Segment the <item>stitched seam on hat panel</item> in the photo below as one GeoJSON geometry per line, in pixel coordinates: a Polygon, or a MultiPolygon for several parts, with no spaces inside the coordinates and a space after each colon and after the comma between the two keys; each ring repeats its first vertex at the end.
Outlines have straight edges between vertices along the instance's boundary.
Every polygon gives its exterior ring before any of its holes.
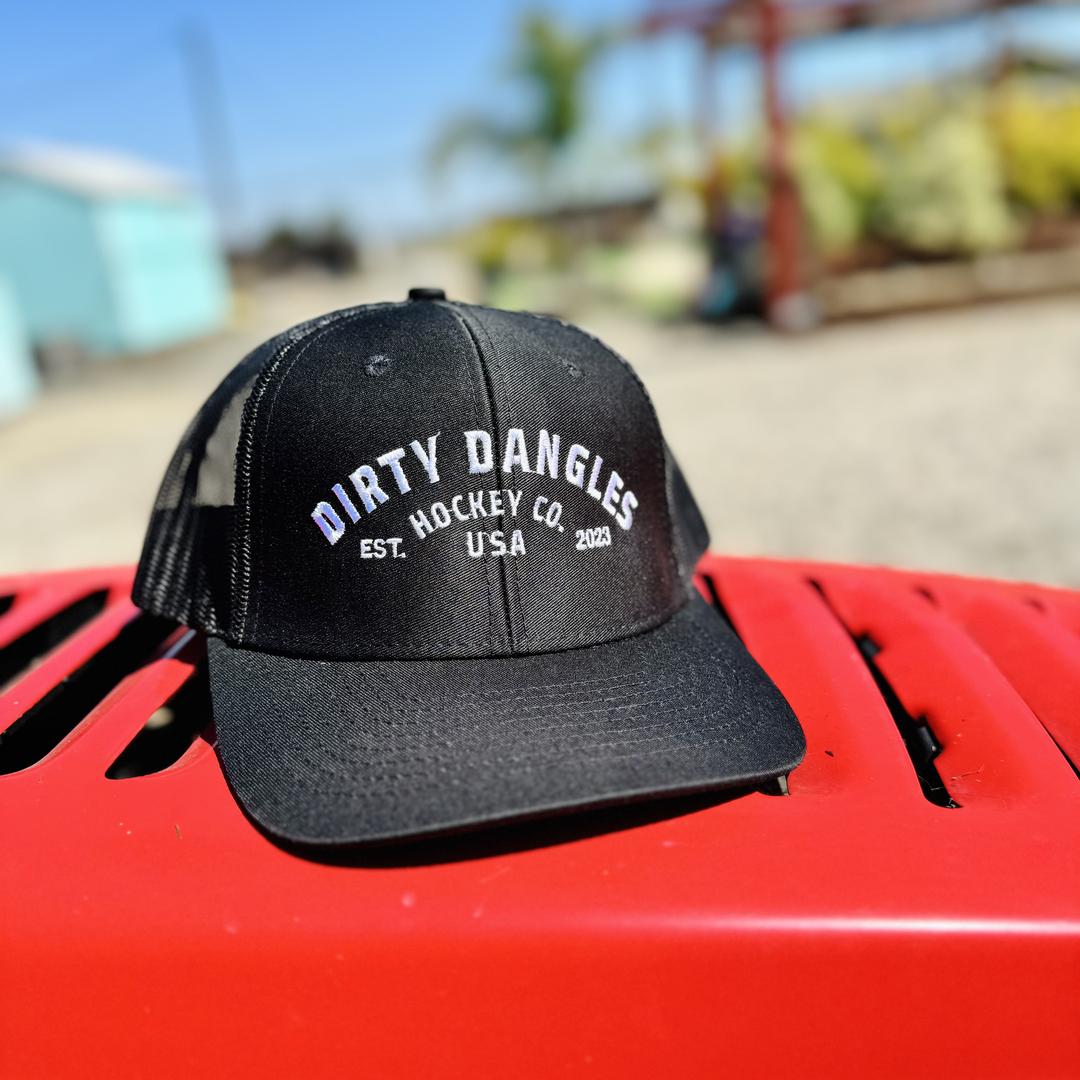
{"type": "MultiPolygon", "coordinates": [[[[289,376],[299,362],[307,353],[311,347],[332,330],[343,328],[363,317],[368,312],[362,311],[335,323],[325,326],[304,340],[299,350],[294,354],[281,374],[268,405],[265,417],[261,422],[264,430],[269,430],[276,403],[289,376]]],[[[257,597],[252,620],[251,633],[253,637],[257,633],[262,596],[262,591],[257,597]]],[[[265,454],[258,465],[260,490],[265,480],[267,464],[265,454]]],[[[249,489],[249,505],[252,498],[252,489],[249,489]]]]}
{"type": "MultiPolygon", "coordinates": [[[[508,579],[511,585],[511,620],[516,613],[520,622],[520,640],[522,644],[528,641],[529,633],[524,605],[522,601],[517,560],[504,560],[508,574],[508,579]]],[[[473,320],[488,343],[491,357],[491,367],[496,373],[501,384],[503,397],[508,415],[508,427],[518,418],[513,409],[511,396],[504,366],[499,358],[497,350],[486,327],[478,320],[473,320]]],[[[515,642],[519,636],[516,626],[514,632],[515,642]]]]}
{"type": "MultiPolygon", "coordinates": [[[[252,545],[250,535],[253,512],[251,505],[252,478],[251,474],[259,406],[277,369],[292,349],[300,342],[306,340],[303,335],[289,339],[261,373],[246,403],[241,422],[241,435],[238,443],[236,476],[234,480],[234,505],[237,516],[232,575],[233,610],[230,628],[233,637],[239,642],[246,634],[250,594],[252,545]]],[[[333,319],[313,333],[320,333],[329,326],[337,324],[339,320],[333,319]]]]}
{"type": "MultiPolygon", "coordinates": [[[[492,560],[484,560],[484,565],[486,588],[486,603],[488,618],[488,648],[490,652],[495,652],[495,610],[493,601],[496,587],[501,595],[503,587],[498,566],[492,564],[492,560]],[[494,579],[499,576],[497,584],[494,579]]],[[[487,392],[484,384],[482,368],[478,376],[475,366],[469,364],[469,374],[477,416],[482,416],[486,412],[491,415],[490,404],[487,400],[487,392]]],[[[460,326],[460,321],[452,310],[447,313],[456,326],[460,326]]],[[[444,306],[436,303],[433,307],[438,310],[444,306]]]]}
{"type": "MultiPolygon", "coordinates": [[[[502,428],[496,435],[496,445],[501,447],[507,431],[517,418],[512,409],[512,401],[504,368],[498,358],[498,352],[487,329],[482,322],[473,318],[466,312],[461,312],[461,318],[474,330],[477,337],[482,335],[488,346],[484,361],[485,366],[501,384],[502,398],[507,416],[502,428]]],[[[516,652],[516,645],[527,643],[529,636],[527,622],[521,596],[516,560],[502,559],[506,581],[507,595],[507,615],[509,623],[511,649],[516,652]],[[515,623],[520,623],[520,631],[515,623]]],[[[493,412],[502,413],[502,409],[495,409],[494,384],[492,391],[493,412]]]]}
{"type": "Polygon", "coordinates": [[[364,314],[396,306],[393,302],[364,305],[332,313],[302,333],[290,338],[262,371],[245,405],[237,451],[237,465],[234,486],[234,506],[237,517],[233,548],[233,562],[231,578],[232,608],[230,623],[231,638],[238,641],[246,634],[252,569],[250,528],[253,515],[251,496],[253,490],[251,473],[256,429],[260,422],[259,407],[278,369],[295,346],[302,345],[300,356],[316,340],[330,329],[355,320],[364,314]]]}
{"type": "MultiPolygon", "coordinates": [[[[593,342],[620,363],[633,379],[642,394],[652,416],[658,443],[663,441],[662,431],[654,404],[641,378],[628,361],[619,353],[599,338],[578,326],[557,317],[528,311],[518,311],[513,313],[544,323],[554,323],[593,342]]],[[[686,591],[682,576],[679,572],[674,547],[674,530],[671,518],[671,509],[665,498],[664,515],[668,542],[669,556],[677,590],[686,591]]],[[[655,451],[661,472],[665,477],[665,492],[666,490],[666,473],[662,448],[655,451]]],[[[501,313],[501,309],[492,308],[481,305],[470,305],[481,309],[501,313]]]]}
{"type": "MultiPolygon", "coordinates": [[[[484,379],[493,430],[492,434],[496,446],[500,445],[503,437],[500,414],[496,407],[494,390],[491,381],[491,372],[481,349],[476,330],[471,320],[467,319],[458,306],[447,303],[439,303],[441,307],[452,313],[463,329],[475,352],[484,379]]],[[[515,646],[511,596],[511,587],[506,559],[499,559],[499,576],[502,594],[507,647],[512,654],[515,646]]]]}
{"type": "MultiPolygon", "coordinates": [[[[249,503],[250,471],[258,406],[278,365],[294,346],[304,338],[305,333],[286,332],[285,339],[260,372],[245,404],[237,447],[237,456],[234,483],[234,512],[236,516],[232,548],[232,565],[230,569],[230,583],[231,603],[229,635],[233,640],[241,641],[246,625],[251,569],[250,565],[251,547],[249,529],[252,515],[249,503]]],[[[318,324],[317,328],[336,323],[339,316],[344,317],[345,312],[338,312],[318,324]]]]}

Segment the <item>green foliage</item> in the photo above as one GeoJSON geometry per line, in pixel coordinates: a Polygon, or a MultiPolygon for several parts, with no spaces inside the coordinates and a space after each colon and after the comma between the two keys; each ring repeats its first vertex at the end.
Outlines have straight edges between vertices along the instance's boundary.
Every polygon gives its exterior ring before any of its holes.
{"type": "Polygon", "coordinates": [[[539,147],[546,151],[556,152],[567,144],[581,128],[583,115],[583,84],[586,74],[609,40],[608,33],[594,32],[578,35],[559,25],[549,16],[541,13],[531,13],[523,18],[517,52],[511,66],[512,75],[529,89],[533,98],[531,119],[527,126],[539,147]]]}
{"type": "Polygon", "coordinates": [[[1007,201],[1000,159],[982,112],[975,103],[965,103],[944,109],[934,109],[928,101],[919,108],[916,122],[903,134],[884,143],[882,150],[884,180],[876,224],[882,236],[900,248],[923,254],[976,254],[1006,247],[1017,239],[1015,223],[1007,201]]]}
{"type": "MultiPolygon", "coordinates": [[[[1062,77],[1018,75],[993,90],[961,85],[894,94],[843,114],[816,109],[793,120],[790,157],[809,228],[818,249],[828,258],[848,256],[869,245],[918,256],[970,255],[1002,248],[1020,241],[1026,222],[1041,215],[1061,214],[1080,206],[1080,87],[1062,77]]],[[[731,203],[742,212],[764,212],[764,141],[760,134],[720,163],[731,203]]]]}
{"type": "Polygon", "coordinates": [[[480,151],[504,158],[535,175],[545,175],[583,127],[586,78],[614,37],[608,30],[577,33],[559,24],[548,14],[533,11],[522,18],[509,71],[510,80],[522,91],[525,107],[521,117],[509,120],[486,114],[466,115],[451,122],[436,142],[430,155],[436,169],[443,169],[463,152],[480,151]]]}
{"type": "Polygon", "coordinates": [[[837,120],[820,116],[809,116],[795,129],[793,141],[793,165],[800,187],[805,211],[813,233],[821,249],[828,254],[842,253],[854,247],[867,230],[876,205],[880,201],[883,183],[881,167],[871,148],[855,129],[837,120]]]}
{"type": "Polygon", "coordinates": [[[462,247],[485,279],[491,281],[504,272],[512,270],[522,272],[538,270],[563,263],[567,256],[563,243],[555,231],[527,218],[508,216],[492,218],[469,229],[460,238],[462,247]]]}
{"type": "Polygon", "coordinates": [[[1052,81],[1041,85],[1022,79],[1014,79],[1001,88],[991,105],[990,124],[998,146],[1009,191],[1019,204],[1036,213],[1061,213],[1080,200],[1080,88],[1052,81]]]}

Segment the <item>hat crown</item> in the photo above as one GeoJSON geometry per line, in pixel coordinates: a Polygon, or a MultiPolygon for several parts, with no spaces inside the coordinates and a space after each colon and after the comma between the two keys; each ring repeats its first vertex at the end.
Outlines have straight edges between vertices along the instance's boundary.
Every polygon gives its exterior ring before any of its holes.
{"type": "MultiPolygon", "coordinates": [[[[673,471],[649,397],[627,363],[591,336],[556,319],[442,302],[373,305],[336,313],[270,341],[233,373],[232,400],[209,427],[196,491],[229,487],[211,460],[230,456],[232,495],[218,511],[229,519],[213,541],[179,561],[204,563],[190,579],[211,584],[212,604],[187,604],[187,621],[240,646],[320,659],[403,659],[498,656],[553,651],[620,639],[662,623],[686,602],[688,569],[700,548],[680,562],[669,504],[673,471]]],[[[144,607],[161,607],[161,564],[152,526],[136,593],[144,607]]]]}

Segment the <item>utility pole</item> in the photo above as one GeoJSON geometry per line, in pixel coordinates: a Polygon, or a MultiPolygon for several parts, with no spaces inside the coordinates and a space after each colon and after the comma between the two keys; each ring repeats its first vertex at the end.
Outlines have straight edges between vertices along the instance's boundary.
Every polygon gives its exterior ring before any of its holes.
{"type": "Polygon", "coordinates": [[[219,65],[212,38],[203,23],[193,20],[183,25],[179,32],[179,46],[184,65],[193,116],[199,140],[207,189],[217,217],[219,233],[226,244],[235,239],[239,224],[240,206],[231,136],[225,113],[223,92],[219,65]]]}
{"type": "Polygon", "coordinates": [[[757,0],[758,34],[762,87],[766,118],[767,147],[768,199],[766,226],[768,262],[767,291],[768,314],[774,325],[786,330],[806,329],[816,323],[818,314],[802,280],[802,223],[798,192],[791,168],[787,118],[780,83],[780,59],[784,44],[783,12],[777,0],[757,0]]]}
{"type": "Polygon", "coordinates": [[[699,142],[703,152],[702,166],[704,179],[706,214],[709,226],[716,224],[721,187],[721,164],[719,158],[717,88],[717,45],[712,34],[706,32],[701,35],[702,50],[698,107],[698,125],[699,142]]]}

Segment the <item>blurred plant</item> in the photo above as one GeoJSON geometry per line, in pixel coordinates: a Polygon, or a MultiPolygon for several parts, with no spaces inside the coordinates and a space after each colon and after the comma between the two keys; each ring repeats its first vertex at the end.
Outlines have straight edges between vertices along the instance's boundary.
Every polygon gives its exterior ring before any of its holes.
{"type": "MultiPolygon", "coordinates": [[[[818,251],[832,262],[880,261],[890,253],[923,256],[969,255],[1000,249],[1024,240],[1026,228],[1080,209],[1080,90],[1074,74],[1042,70],[1014,75],[1001,86],[987,90],[965,82],[894,94],[840,113],[816,108],[792,120],[792,161],[808,225],[818,251]]],[[[761,218],[765,203],[763,140],[759,132],[742,145],[723,154],[717,166],[724,179],[725,204],[733,214],[761,218]]]]}
{"type": "Polygon", "coordinates": [[[696,164],[700,152],[694,133],[685,127],[671,122],[664,121],[648,125],[622,142],[618,149],[622,159],[616,167],[641,175],[654,191],[687,190],[701,187],[696,164]]]}
{"type": "Polygon", "coordinates": [[[488,285],[503,271],[533,271],[561,261],[564,255],[559,237],[555,231],[527,218],[510,216],[489,219],[467,230],[462,237],[462,246],[488,285]]]}
{"type": "Polygon", "coordinates": [[[525,111],[521,118],[509,119],[483,114],[463,116],[452,122],[439,137],[432,151],[432,165],[440,170],[465,152],[486,152],[511,161],[542,183],[548,180],[554,165],[583,128],[586,77],[615,37],[606,29],[579,33],[557,23],[550,15],[534,11],[521,18],[514,56],[509,68],[510,79],[524,91],[525,111]]]}
{"type": "Polygon", "coordinates": [[[884,237],[902,249],[928,255],[973,254],[1004,248],[1017,239],[1017,228],[1007,202],[1000,159],[978,103],[969,100],[943,110],[937,98],[918,102],[909,118],[901,116],[882,148],[883,182],[877,225],[884,237]]]}
{"type": "Polygon", "coordinates": [[[1057,80],[1041,83],[1013,78],[994,95],[990,111],[990,124],[1000,152],[1009,192],[1022,207],[1038,214],[1060,214],[1080,198],[1080,89],[1057,80]]]}
{"type": "Polygon", "coordinates": [[[866,139],[861,132],[837,119],[811,115],[796,127],[793,140],[793,163],[809,225],[820,249],[827,257],[850,251],[866,233],[882,194],[883,184],[882,169],[866,139]]]}

